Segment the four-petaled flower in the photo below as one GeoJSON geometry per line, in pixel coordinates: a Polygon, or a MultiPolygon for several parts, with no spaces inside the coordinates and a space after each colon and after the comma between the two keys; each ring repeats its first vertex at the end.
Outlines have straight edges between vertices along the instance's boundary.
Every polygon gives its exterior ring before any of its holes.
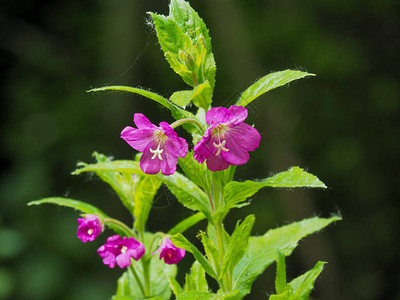
{"type": "Polygon", "coordinates": [[[132,237],[128,238],[117,235],[113,235],[108,238],[106,244],[102,245],[97,251],[99,255],[103,258],[103,263],[114,269],[116,262],[120,268],[125,268],[131,265],[131,258],[138,260],[144,255],[145,249],[144,244],[138,241],[132,237]]]}
{"type": "Polygon", "coordinates": [[[249,159],[248,151],[254,151],[259,145],[261,137],[258,131],[250,125],[243,123],[248,115],[247,109],[241,106],[236,106],[232,105],[229,109],[222,107],[211,108],[206,115],[206,121],[209,126],[202,138],[194,148],[194,157],[199,163],[203,163],[206,159],[207,167],[212,171],[220,171],[229,167],[229,165],[241,165],[246,163],[249,159]]]}
{"type": "Polygon", "coordinates": [[[167,264],[177,264],[185,255],[186,251],[173,245],[172,241],[167,237],[165,237],[162,243],[158,249],[151,255],[153,255],[156,253],[160,252],[160,254],[159,259],[160,259],[164,258],[164,262],[167,264]]]}
{"type": "Polygon", "coordinates": [[[138,151],[143,152],[143,154],[140,160],[140,166],[143,171],[148,174],[156,174],[161,170],[162,174],[167,175],[171,175],[176,171],[177,157],[185,157],[188,150],[188,145],[185,139],[179,137],[172,127],[167,122],[161,122],[158,127],[151,123],[143,114],[135,113],[134,116],[134,123],[139,128],[135,128],[128,126],[123,129],[120,136],[132,147],[138,151]]]}
{"type": "Polygon", "coordinates": [[[77,236],[81,241],[85,243],[89,241],[93,241],[102,231],[103,229],[103,225],[100,219],[100,218],[95,215],[90,214],[86,214],[85,218],[81,218],[77,219],[78,225],[77,236]]]}

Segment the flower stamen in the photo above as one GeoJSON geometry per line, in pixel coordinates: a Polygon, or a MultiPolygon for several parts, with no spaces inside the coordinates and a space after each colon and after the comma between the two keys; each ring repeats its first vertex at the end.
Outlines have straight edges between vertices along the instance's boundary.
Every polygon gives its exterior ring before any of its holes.
{"type": "Polygon", "coordinates": [[[216,154],[214,155],[216,156],[220,155],[221,151],[222,151],[226,152],[230,150],[224,147],[226,143],[226,140],[223,140],[223,141],[218,144],[217,145],[214,141],[212,145],[218,149],[216,154]]]}
{"type": "Polygon", "coordinates": [[[155,154],[151,157],[152,160],[156,158],[156,156],[159,160],[163,160],[162,156],[160,155],[162,154],[164,150],[162,149],[160,149],[160,144],[158,144],[158,146],[156,150],[154,150],[151,148],[149,149],[151,153],[155,154]]]}

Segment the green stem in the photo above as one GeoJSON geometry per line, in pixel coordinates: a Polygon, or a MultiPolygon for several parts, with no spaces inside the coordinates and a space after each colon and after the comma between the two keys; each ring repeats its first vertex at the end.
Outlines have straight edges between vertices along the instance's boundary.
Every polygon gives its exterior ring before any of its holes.
{"type": "Polygon", "coordinates": [[[132,264],[130,265],[130,269],[132,273],[135,278],[136,281],[143,296],[144,297],[146,297],[146,293],[143,287],[143,285],[137,273],[132,264]]]}
{"type": "MultiPolygon", "coordinates": [[[[219,254],[219,260],[221,268],[224,260],[225,249],[223,235],[223,226],[222,219],[219,215],[217,218],[214,218],[214,222],[215,226],[217,242],[217,247],[219,254]]],[[[223,199],[222,188],[218,181],[216,180],[214,172],[212,175],[212,199],[217,211],[221,207],[223,203],[223,199]]],[[[220,281],[221,289],[225,292],[231,290],[230,278],[230,274],[228,273],[223,276],[221,283],[220,281]]]]}
{"type": "Polygon", "coordinates": [[[126,235],[126,236],[131,237],[131,236],[137,238],[137,234],[125,224],[122,222],[116,219],[111,218],[108,218],[104,219],[105,224],[106,223],[109,223],[117,225],[126,235]]]}
{"type": "Polygon", "coordinates": [[[170,125],[173,129],[186,123],[191,123],[195,125],[201,132],[204,132],[205,130],[203,126],[198,120],[191,118],[184,118],[176,121],[170,125]]]}
{"type": "Polygon", "coordinates": [[[151,260],[142,260],[143,269],[143,273],[145,285],[145,297],[151,296],[150,295],[150,277],[149,268],[151,260]]]}

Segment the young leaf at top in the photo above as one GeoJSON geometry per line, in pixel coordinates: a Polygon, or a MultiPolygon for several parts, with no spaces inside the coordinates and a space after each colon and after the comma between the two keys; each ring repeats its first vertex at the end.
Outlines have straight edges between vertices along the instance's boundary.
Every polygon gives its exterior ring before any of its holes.
{"type": "Polygon", "coordinates": [[[248,247],[244,256],[234,268],[233,276],[234,280],[233,288],[240,290],[242,297],[250,292],[252,283],[268,266],[276,260],[276,252],[279,248],[286,256],[290,255],[297,246],[299,241],[306,236],[322,229],[331,223],[342,219],[340,217],[324,218],[315,217],[290,224],[276,229],[270,230],[262,236],[258,237],[250,237],[248,247]]]}
{"type": "Polygon", "coordinates": [[[215,78],[215,63],[211,47],[211,43],[208,31],[203,21],[195,11],[191,7],[188,2],[181,0],[172,0],[170,6],[169,16],[167,17],[151,13],[157,33],[158,40],[167,60],[175,72],[179,74],[188,85],[195,87],[200,84],[209,81],[211,88],[214,88],[215,78]]]}
{"type": "Polygon", "coordinates": [[[236,104],[237,105],[245,106],[247,105],[263,94],[271,90],[284,85],[292,81],[303,78],[307,76],[315,76],[315,74],[300,71],[292,70],[286,70],[278,72],[271,73],[263,77],[256,82],[244,91],[239,99],[236,104]]]}
{"type": "Polygon", "coordinates": [[[232,181],[225,186],[224,191],[226,202],[226,206],[225,208],[227,211],[236,204],[244,201],[255,194],[259,190],[264,187],[294,188],[302,187],[317,188],[326,188],[326,185],[315,176],[298,167],[293,167],[286,171],[282,172],[265,179],[257,181],[248,180],[243,182],[232,181]]]}

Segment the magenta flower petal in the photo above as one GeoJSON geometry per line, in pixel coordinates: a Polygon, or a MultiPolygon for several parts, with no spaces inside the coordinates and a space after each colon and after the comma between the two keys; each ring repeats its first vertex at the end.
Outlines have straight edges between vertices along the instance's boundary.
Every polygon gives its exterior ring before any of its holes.
{"type": "Polygon", "coordinates": [[[118,235],[108,237],[106,244],[102,245],[97,251],[99,255],[103,258],[103,263],[107,265],[111,268],[114,268],[116,263],[121,268],[127,268],[131,263],[131,257],[138,261],[144,254],[145,250],[144,245],[132,237],[128,238],[126,237],[122,237],[118,235]]]}
{"type": "Polygon", "coordinates": [[[211,155],[207,158],[206,164],[207,162],[207,166],[212,172],[221,171],[226,169],[229,167],[229,163],[220,155],[219,156],[211,155]]]}
{"type": "Polygon", "coordinates": [[[248,111],[245,107],[232,105],[229,109],[228,108],[229,113],[226,124],[232,125],[236,125],[240,124],[244,122],[248,115],[248,111]]]}
{"type": "Polygon", "coordinates": [[[224,107],[214,107],[209,110],[206,115],[206,121],[208,125],[212,125],[221,123],[225,123],[228,119],[229,113],[228,109],[224,107]]]}
{"type": "Polygon", "coordinates": [[[103,229],[103,225],[100,218],[96,216],[91,214],[86,214],[85,218],[81,218],[77,219],[78,225],[77,236],[81,241],[85,243],[89,241],[93,241],[102,231],[103,229]]]}
{"type": "Polygon", "coordinates": [[[121,137],[133,148],[143,153],[143,154],[140,160],[140,166],[143,171],[148,174],[156,174],[161,171],[164,175],[171,175],[176,171],[177,157],[184,157],[188,150],[188,144],[184,139],[180,138],[171,126],[165,122],[161,122],[159,128],[153,124],[142,114],[135,114],[134,117],[135,123],[138,129],[127,126],[121,133],[121,137]]]}
{"type": "Polygon", "coordinates": [[[261,137],[257,130],[249,125],[243,123],[248,114],[247,109],[241,106],[232,106],[228,109],[220,107],[211,109],[207,112],[206,117],[207,122],[210,126],[205,133],[202,139],[198,142],[194,148],[194,158],[201,164],[205,159],[208,167],[211,171],[220,171],[229,167],[229,165],[241,165],[246,163],[249,159],[248,151],[254,151],[259,145],[261,137]]]}
{"type": "Polygon", "coordinates": [[[177,264],[185,255],[186,251],[183,249],[176,247],[171,241],[168,237],[165,237],[162,243],[158,249],[151,255],[153,255],[156,253],[160,252],[159,260],[164,259],[165,264],[177,264]]]}
{"type": "Polygon", "coordinates": [[[150,129],[138,129],[128,126],[122,130],[121,134],[121,138],[125,140],[131,147],[138,151],[143,152],[145,148],[149,143],[153,141],[154,137],[154,130],[150,129]]]}
{"type": "Polygon", "coordinates": [[[158,127],[151,123],[147,117],[140,113],[135,113],[134,116],[134,122],[136,126],[140,129],[149,129],[156,130],[157,128],[158,127]]]}

